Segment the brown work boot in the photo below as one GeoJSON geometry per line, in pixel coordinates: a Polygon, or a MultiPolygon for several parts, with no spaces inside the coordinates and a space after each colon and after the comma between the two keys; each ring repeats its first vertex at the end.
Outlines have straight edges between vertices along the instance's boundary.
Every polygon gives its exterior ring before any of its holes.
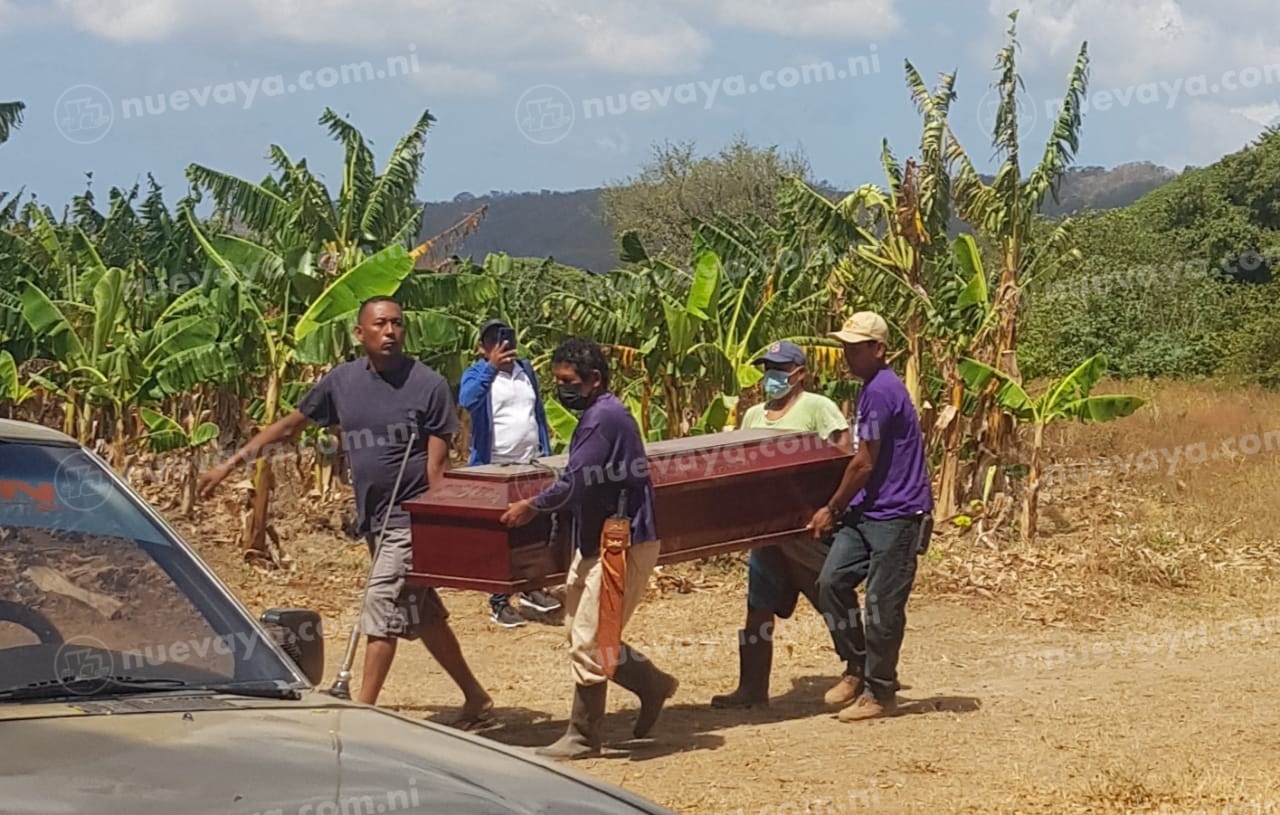
{"type": "Polygon", "coordinates": [[[836,684],[825,693],[824,701],[828,706],[837,707],[843,707],[853,702],[863,693],[865,686],[861,674],[851,674],[846,672],[836,684]]]}
{"type": "Polygon", "coordinates": [[[894,714],[897,708],[896,699],[891,699],[883,702],[868,693],[862,693],[853,703],[840,711],[837,716],[838,720],[842,722],[851,722],[884,717],[894,714]]]}
{"type": "Polygon", "coordinates": [[[746,631],[740,631],[739,648],[739,674],[738,687],[729,694],[712,696],[711,703],[712,708],[731,709],[736,708],[767,707],[769,703],[769,687],[773,648],[772,640],[764,637],[748,637],[746,631]]]}

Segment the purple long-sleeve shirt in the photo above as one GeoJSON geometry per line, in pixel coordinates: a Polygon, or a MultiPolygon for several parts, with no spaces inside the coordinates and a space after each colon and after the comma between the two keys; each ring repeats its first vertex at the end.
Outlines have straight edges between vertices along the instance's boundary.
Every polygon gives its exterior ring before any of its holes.
{"type": "Polygon", "coordinates": [[[638,425],[625,405],[612,394],[606,392],[584,411],[571,439],[567,468],[554,483],[533,499],[532,504],[540,510],[568,509],[573,519],[573,541],[584,557],[597,556],[604,521],[617,510],[619,494],[625,488],[627,492],[626,512],[631,522],[632,543],[638,543],[657,540],[653,488],[643,441],[638,425]]]}

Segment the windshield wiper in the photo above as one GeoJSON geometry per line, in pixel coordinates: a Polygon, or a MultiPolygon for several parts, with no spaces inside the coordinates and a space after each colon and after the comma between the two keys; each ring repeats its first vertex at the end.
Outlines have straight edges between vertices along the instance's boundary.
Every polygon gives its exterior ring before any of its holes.
{"type": "Polygon", "coordinates": [[[84,699],[110,695],[122,695],[154,692],[160,689],[179,689],[189,687],[187,682],[179,679],[138,677],[86,677],[74,679],[61,680],[51,683],[34,683],[30,685],[0,690],[0,700],[14,701],[71,697],[84,699]]]}
{"type": "Polygon", "coordinates": [[[301,699],[301,694],[297,689],[289,687],[282,687],[275,683],[253,682],[231,683],[191,685],[184,689],[261,698],[294,699],[301,699]]]}
{"type": "Polygon", "coordinates": [[[67,698],[90,699],[99,697],[172,691],[236,695],[262,698],[299,699],[300,695],[297,690],[272,683],[253,682],[208,684],[200,684],[172,678],[128,677],[99,677],[68,680],[0,690],[0,701],[16,701],[67,698]]]}

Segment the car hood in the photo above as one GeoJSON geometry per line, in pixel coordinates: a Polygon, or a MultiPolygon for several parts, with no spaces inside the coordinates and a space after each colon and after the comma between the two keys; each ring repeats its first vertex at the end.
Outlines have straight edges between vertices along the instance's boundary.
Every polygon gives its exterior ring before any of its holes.
{"type": "Polygon", "coordinates": [[[457,815],[675,815],[648,802],[526,753],[471,735],[311,692],[300,702],[224,697],[145,696],[91,703],[0,706],[0,799],[5,813],[39,815],[92,812],[143,815],[178,812],[259,815],[344,815],[409,812],[457,815]]]}

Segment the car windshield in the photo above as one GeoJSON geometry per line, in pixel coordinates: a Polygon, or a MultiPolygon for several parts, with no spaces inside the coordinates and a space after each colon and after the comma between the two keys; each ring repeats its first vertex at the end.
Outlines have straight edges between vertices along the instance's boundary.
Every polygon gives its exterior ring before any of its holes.
{"type": "Polygon", "coordinates": [[[120,487],[100,461],[77,447],[0,441],[0,701],[33,691],[43,696],[67,695],[86,696],[130,691],[208,686],[257,687],[300,683],[302,677],[264,642],[253,623],[194,558],[146,513],[135,495],[120,487]]]}

